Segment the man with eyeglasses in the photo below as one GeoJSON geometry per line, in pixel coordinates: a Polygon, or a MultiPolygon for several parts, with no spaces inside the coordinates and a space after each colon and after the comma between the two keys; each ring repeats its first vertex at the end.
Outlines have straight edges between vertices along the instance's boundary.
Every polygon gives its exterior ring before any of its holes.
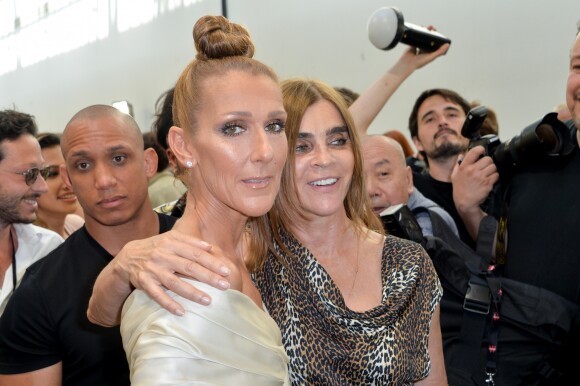
{"type": "Polygon", "coordinates": [[[36,219],[37,201],[40,195],[47,191],[47,185],[44,179],[49,171],[45,168],[39,145],[35,137],[37,127],[31,115],[12,110],[0,111],[0,315],[2,314],[7,303],[15,288],[20,282],[26,270],[30,265],[46,255],[62,242],[62,238],[56,233],[30,224],[36,219]]]}

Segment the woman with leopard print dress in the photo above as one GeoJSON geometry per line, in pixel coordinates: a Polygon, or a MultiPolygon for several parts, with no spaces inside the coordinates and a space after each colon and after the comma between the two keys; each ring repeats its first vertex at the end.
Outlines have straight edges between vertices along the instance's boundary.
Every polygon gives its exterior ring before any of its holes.
{"type": "Polygon", "coordinates": [[[269,255],[256,263],[254,280],[261,293],[265,305],[282,330],[283,342],[290,361],[290,378],[294,385],[371,385],[446,384],[442,353],[438,306],[442,291],[430,259],[419,245],[374,231],[382,228],[372,211],[365,188],[359,139],[347,109],[334,89],[321,82],[296,79],[281,83],[287,115],[286,129],[289,151],[279,195],[269,215],[275,242],[269,255]]]}

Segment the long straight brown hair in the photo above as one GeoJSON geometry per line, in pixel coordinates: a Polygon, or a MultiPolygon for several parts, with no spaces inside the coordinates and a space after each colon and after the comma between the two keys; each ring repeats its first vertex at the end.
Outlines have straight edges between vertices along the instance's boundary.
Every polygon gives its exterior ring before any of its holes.
{"type": "MultiPolygon", "coordinates": [[[[370,200],[366,190],[360,140],[352,118],[343,98],[335,89],[323,82],[315,80],[297,79],[285,80],[281,83],[284,106],[288,115],[285,129],[288,145],[288,156],[282,176],[280,191],[271,210],[268,215],[272,234],[278,245],[288,252],[281,239],[279,229],[290,231],[298,218],[304,218],[304,214],[296,191],[295,180],[296,145],[302,119],[307,109],[318,101],[325,100],[333,104],[339,112],[345,122],[351,143],[354,160],[354,165],[351,183],[344,201],[344,206],[347,214],[357,232],[366,232],[370,229],[378,232],[383,233],[383,228],[379,220],[372,210],[370,200]]],[[[257,269],[265,262],[266,256],[255,263],[257,269]]]]}

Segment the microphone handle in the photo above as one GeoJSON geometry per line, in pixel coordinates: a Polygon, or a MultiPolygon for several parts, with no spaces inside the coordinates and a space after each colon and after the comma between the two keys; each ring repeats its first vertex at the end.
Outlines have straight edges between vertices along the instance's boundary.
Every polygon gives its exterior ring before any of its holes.
{"type": "Polygon", "coordinates": [[[402,35],[401,42],[410,46],[415,47],[427,52],[431,52],[436,50],[444,44],[451,43],[451,40],[444,36],[438,33],[430,31],[425,28],[408,23],[405,23],[405,28],[402,35]]]}

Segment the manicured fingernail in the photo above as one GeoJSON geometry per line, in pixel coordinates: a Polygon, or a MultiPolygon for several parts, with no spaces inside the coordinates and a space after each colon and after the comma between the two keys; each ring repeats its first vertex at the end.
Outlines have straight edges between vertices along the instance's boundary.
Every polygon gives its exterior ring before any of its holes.
{"type": "Polygon", "coordinates": [[[210,303],[210,298],[205,296],[201,298],[201,303],[205,305],[209,305],[210,303]]]}
{"type": "Polygon", "coordinates": [[[224,280],[219,280],[218,282],[218,286],[223,289],[229,289],[230,285],[230,283],[228,281],[224,280]]]}
{"type": "Polygon", "coordinates": [[[184,316],[185,314],[185,312],[181,309],[176,309],[175,312],[176,315],[179,316],[184,316]]]}
{"type": "Polygon", "coordinates": [[[219,270],[222,275],[229,275],[231,272],[229,268],[225,266],[221,266],[219,269],[219,270]]]}

